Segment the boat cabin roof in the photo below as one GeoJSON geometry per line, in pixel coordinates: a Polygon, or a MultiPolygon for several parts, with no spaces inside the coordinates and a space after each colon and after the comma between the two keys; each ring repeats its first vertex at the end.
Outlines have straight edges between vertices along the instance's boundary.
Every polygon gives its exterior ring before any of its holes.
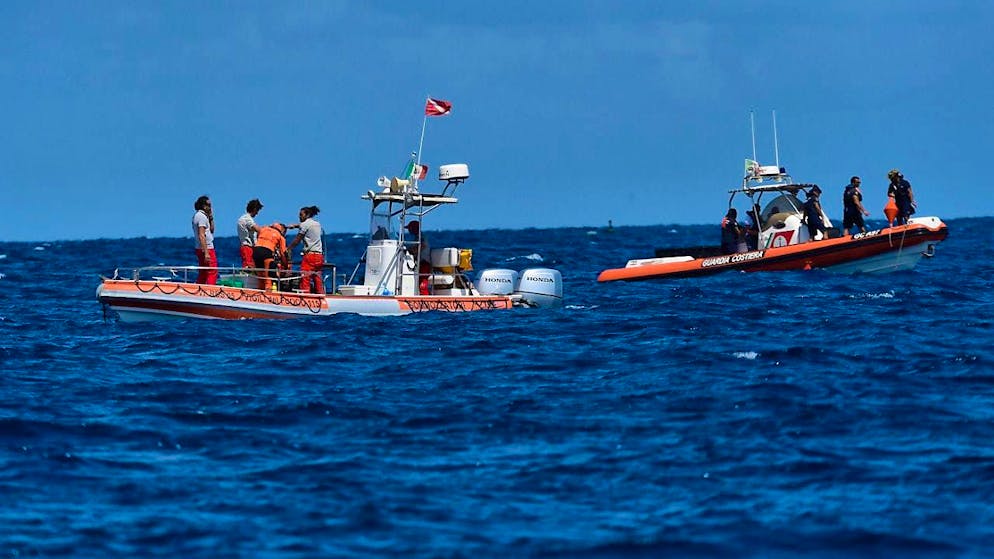
{"type": "Polygon", "coordinates": [[[388,202],[404,204],[406,208],[423,206],[424,207],[432,207],[447,204],[454,204],[458,202],[458,198],[437,194],[415,193],[396,193],[388,192],[374,193],[370,190],[360,198],[373,201],[374,207],[384,202],[388,202]]]}
{"type": "Polygon", "coordinates": [[[815,184],[786,182],[785,183],[769,184],[762,184],[754,186],[750,186],[746,185],[741,188],[729,190],[729,193],[734,193],[741,192],[745,193],[760,192],[783,191],[794,193],[801,191],[805,191],[816,186],[815,184]]]}

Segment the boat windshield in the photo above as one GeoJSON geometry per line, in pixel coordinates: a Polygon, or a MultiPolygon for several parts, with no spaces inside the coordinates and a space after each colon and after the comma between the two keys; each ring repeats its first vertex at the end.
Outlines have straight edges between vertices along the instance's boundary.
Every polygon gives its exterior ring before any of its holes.
{"type": "Polygon", "coordinates": [[[378,210],[373,211],[371,215],[370,230],[371,239],[372,241],[396,238],[396,227],[395,222],[397,221],[389,212],[389,204],[382,204],[378,210]]]}
{"type": "Polygon", "coordinates": [[[789,193],[783,193],[778,196],[766,204],[761,214],[762,222],[767,222],[774,214],[786,212],[793,214],[799,214],[803,213],[803,205],[797,197],[789,193]]]}

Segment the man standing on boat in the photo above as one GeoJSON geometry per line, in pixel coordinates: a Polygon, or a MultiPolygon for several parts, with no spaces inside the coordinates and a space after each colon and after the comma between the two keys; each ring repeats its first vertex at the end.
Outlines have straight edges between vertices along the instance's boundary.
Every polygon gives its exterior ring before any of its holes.
{"type": "Polygon", "coordinates": [[[196,243],[195,250],[200,268],[197,279],[197,283],[215,285],[218,277],[217,260],[213,242],[214,235],[214,224],[211,201],[208,196],[204,195],[198,198],[194,204],[195,212],[192,221],[193,231],[196,243]]]}
{"type": "Polygon", "coordinates": [[[917,206],[914,198],[914,194],[911,185],[903,176],[899,170],[895,168],[888,172],[888,177],[890,181],[887,193],[888,197],[894,198],[898,211],[896,222],[899,225],[905,225],[912,214],[914,214],[917,206]]]}
{"type": "Polygon", "coordinates": [[[296,226],[299,230],[298,234],[288,247],[288,253],[292,251],[298,244],[303,243],[303,254],[300,267],[301,275],[300,289],[305,293],[310,293],[313,280],[316,293],[321,294],[325,293],[322,277],[324,260],[323,255],[322,230],[321,224],[314,217],[321,211],[317,206],[301,207],[299,214],[300,223],[296,226]]]}
{"type": "Polygon", "coordinates": [[[723,254],[733,254],[739,252],[739,244],[743,237],[742,227],[737,223],[737,210],[734,208],[730,208],[721,222],[721,249],[723,254]]]}
{"type": "Polygon", "coordinates": [[[757,204],[753,204],[752,209],[747,213],[749,220],[749,224],[744,230],[746,244],[749,251],[758,249],[758,239],[761,228],[760,223],[761,207],[757,204]]]}
{"type": "Polygon", "coordinates": [[[243,268],[252,268],[254,264],[253,249],[261,229],[256,223],[254,219],[263,207],[263,204],[257,199],[252,199],[247,203],[246,212],[237,220],[237,232],[240,243],[240,254],[243,268]]]}
{"type": "Polygon", "coordinates": [[[270,278],[278,276],[278,270],[284,268],[289,260],[289,253],[286,246],[285,235],[287,227],[277,221],[270,226],[263,227],[253,248],[253,260],[254,267],[261,270],[258,274],[262,279],[261,285],[263,290],[269,290],[271,285],[270,278]]]}
{"type": "Polygon", "coordinates": [[[843,223],[843,234],[849,235],[851,227],[858,227],[860,232],[865,233],[866,229],[863,216],[869,216],[870,212],[866,210],[862,203],[863,196],[860,189],[861,179],[857,176],[852,176],[849,185],[845,186],[843,197],[844,212],[843,223]]]}
{"type": "Polygon", "coordinates": [[[821,188],[815,185],[807,193],[807,199],[804,205],[804,217],[803,219],[807,226],[809,234],[809,242],[817,240],[818,233],[822,233],[822,239],[827,238],[826,228],[822,217],[823,213],[820,201],[821,188]]]}

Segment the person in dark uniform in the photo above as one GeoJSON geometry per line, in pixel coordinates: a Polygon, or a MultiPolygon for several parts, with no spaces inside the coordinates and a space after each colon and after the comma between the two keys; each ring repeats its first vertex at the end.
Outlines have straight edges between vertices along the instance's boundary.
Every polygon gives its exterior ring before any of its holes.
{"type": "Polygon", "coordinates": [[[737,222],[737,210],[734,208],[730,208],[721,222],[721,248],[723,254],[732,254],[738,252],[738,245],[743,234],[742,228],[737,222]]]}
{"type": "Polygon", "coordinates": [[[804,205],[804,216],[803,220],[807,226],[809,234],[809,241],[815,241],[818,233],[822,232],[822,239],[827,238],[826,229],[822,216],[823,212],[820,202],[821,189],[817,186],[813,186],[807,193],[807,199],[804,205]]]}
{"type": "Polygon", "coordinates": [[[888,197],[894,198],[898,211],[896,222],[899,225],[906,225],[911,215],[915,213],[917,207],[911,185],[903,176],[899,170],[895,168],[888,172],[888,177],[890,181],[887,193],[888,197]]]}
{"type": "Polygon", "coordinates": [[[758,204],[754,204],[751,211],[748,212],[749,224],[744,230],[745,239],[748,250],[756,250],[758,247],[760,228],[760,221],[759,217],[761,213],[761,209],[758,204]]]}
{"type": "Polygon", "coordinates": [[[866,233],[865,221],[862,216],[869,216],[870,212],[866,210],[862,203],[863,196],[860,189],[861,179],[857,176],[852,176],[849,184],[845,187],[843,195],[844,216],[842,229],[844,235],[848,235],[852,227],[858,227],[860,232],[866,233]]]}

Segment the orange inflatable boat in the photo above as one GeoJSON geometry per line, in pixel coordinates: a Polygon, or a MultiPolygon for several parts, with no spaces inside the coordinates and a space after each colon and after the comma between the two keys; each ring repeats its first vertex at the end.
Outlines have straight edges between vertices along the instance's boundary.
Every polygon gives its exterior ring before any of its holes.
{"type": "Polygon", "coordinates": [[[849,235],[839,234],[823,211],[821,216],[824,232],[816,232],[816,238],[811,238],[804,222],[804,205],[798,197],[802,193],[809,197],[821,190],[814,184],[796,184],[781,166],[761,166],[756,162],[747,172],[741,188],[730,191],[733,201],[736,194],[745,194],[756,212],[752,220],[759,226],[732,251],[715,246],[657,249],[655,258],[632,259],[622,268],[603,270],[597,278],[601,282],[672,278],[707,275],[729,270],[760,271],[797,270],[821,268],[850,273],[872,273],[912,269],[920,259],[934,255],[936,245],[948,236],[947,226],[937,217],[912,218],[905,224],[849,235]],[[761,205],[764,195],[768,201],[761,205]]]}

